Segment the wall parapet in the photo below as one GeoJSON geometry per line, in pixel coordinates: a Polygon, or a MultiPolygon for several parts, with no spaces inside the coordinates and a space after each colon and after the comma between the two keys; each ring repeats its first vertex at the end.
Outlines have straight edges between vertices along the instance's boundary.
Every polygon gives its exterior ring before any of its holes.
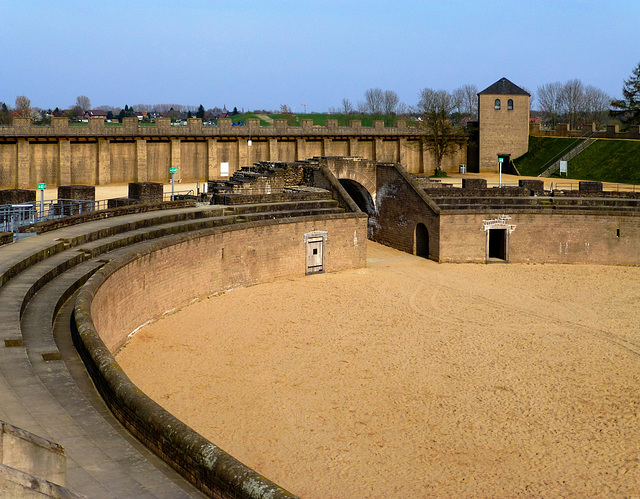
{"type": "Polygon", "coordinates": [[[543,137],[565,137],[569,138],[576,137],[604,138],[611,139],[623,139],[640,140],[640,126],[630,126],[628,130],[620,132],[619,125],[608,125],[605,130],[596,130],[595,124],[586,124],[577,129],[570,129],[569,125],[565,123],[557,124],[555,128],[550,130],[542,129],[538,123],[530,123],[529,132],[530,136],[543,137]]]}
{"type": "Polygon", "coordinates": [[[384,122],[380,120],[373,121],[373,126],[363,126],[360,120],[352,120],[348,126],[338,126],[337,120],[328,120],[325,126],[313,125],[312,120],[301,120],[300,126],[287,125],[286,120],[275,120],[272,126],[261,126],[258,119],[248,119],[244,125],[233,125],[230,118],[219,119],[217,125],[204,125],[199,118],[189,118],[186,125],[172,125],[169,118],[158,118],[154,124],[142,124],[135,118],[124,118],[122,124],[110,124],[99,118],[92,118],[86,123],[78,124],[70,123],[67,118],[53,118],[51,125],[34,125],[29,118],[15,118],[12,126],[0,126],[0,137],[14,138],[65,138],[82,137],[103,138],[107,139],[125,137],[194,137],[211,138],[224,137],[255,138],[259,137],[274,138],[283,136],[294,137],[408,137],[425,137],[426,133],[416,127],[410,127],[402,120],[393,127],[385,127],[384,122]]]}

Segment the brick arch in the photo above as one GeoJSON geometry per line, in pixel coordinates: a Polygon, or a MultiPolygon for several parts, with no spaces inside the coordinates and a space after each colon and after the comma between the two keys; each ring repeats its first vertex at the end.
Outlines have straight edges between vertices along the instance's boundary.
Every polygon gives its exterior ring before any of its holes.
{"type": "Polygon", "coordinates": [[[367,176],[361,172],[352,170],[348,170],[337,175],[338,180],[344,179],[353,181],[359,184],[368,192],[372,199],[375,207],[376,205],[376,189],[375,182],[373,181],[367,176]]]}

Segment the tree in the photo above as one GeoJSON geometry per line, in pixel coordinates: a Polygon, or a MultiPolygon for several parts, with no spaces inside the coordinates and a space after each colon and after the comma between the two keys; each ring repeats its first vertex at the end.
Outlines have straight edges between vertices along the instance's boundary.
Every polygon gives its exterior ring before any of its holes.
{"type": "Polygon", "coordinates": [[[81,109],[83,113],[91,109],[91,102],[89,98],[87,96],[81,95],[82,96],[78,96],[76,102],[76,106],[80,108],[81,109]]]}
{"type": "Polygon", "coordinates": [[[15,109],[18,117],[29,118],[31,114],[31,103],[29,99],[25,96],[17,96],[15,102],[15,109]]]}
{"type": "Polygon", "coordinates": [[[0,124],[10,124],[11,122],[11,114],[6,103],[2,102],[0,106],[0,124]]]}
{"type": "Polygon", "coordinates": [[[598,128],[607,122],[609,104],[611,100],[610,96],[600,89],[590,85],[585,87],[583,103],[583,111],[585,120],[596,124],[598,128]]]}
{"type": "Polygon", "coordinates": [[[383,111],[385,116],[390,116],[395,114],[397,110],[399,103],[399,98],[396,92],[391,90],[385,90],[383,97],[383,111]]]}
{"type": "Polygon", "coordinates": [[[457,106],[458,112],[464,117],[468,117],[474,120],[478,120],[478,90],[476,86],[471,84],[467,84],[454,90],[452,94],[458,105],[457,106]]]}
{"type": "Polygon", "coordinates": [[[560,108],[560,95],[562,88],[562,84],[559,82],[554,82],[552,83],[548,83],[538,87],[537,91],[539,104],[539,109],[543,114],[546,124],[554,128],[556,126],[560,108]]]}
{"type": "Polygon", "coordinates": [[[198,109],[196,115],[197,118],[203,119],[205,115],[205,110],[202,104],[201,104],[198,109]]]}
{"type": "Polygon", "coordinates": [[[611,106],[615,109],[611,110],[611,114],[621,119],[625,125],[640,125],[640,63],[633,70],[631,75],[624,83],[622,91],[623,98],[611,101],[611,106]]]}
{"type": "Polygon", "coordinates": [[[449,118],[452,112],[458,107],[458,103],[453,95],[444,90],[434,90],[426,87],[420,94],[420,99],[417,106],[417,110],[421,115],[416,125],[425,132],[425,139],[420,141],[420,146],[424,149],[429,150],[433,153],[435,160],[435,175],[440,173],[443,158],[450,153],[462,135],[462,129],[458,126],[453,125],[449,118]]]}
{"type": "Polygon", "coordinates": [[[360,110],[365,114],[377,115],[381,115],[383,111],[384,99],[384,93],[381,89],[377,88],[372,88],[365,91],[365,98],[364,102],[360,103],[359,106],[360,110]]]}
{"type": "Polygon", "coordinates": [[[574,79],[566,82],[562,88],[559,95],[559,100],[560,106],[563,111],[570,128],[575,128],[579,125],[581,111],[584,109],[584,84],[578,79],[574,79]]]}
{"type": "Polygon", "coordinates": [[[353,114],[354,110],[354,108],[350,100],[346,98],[343,98],[340,110],[338,111],[342,114],[348,115],[353,114]]]}

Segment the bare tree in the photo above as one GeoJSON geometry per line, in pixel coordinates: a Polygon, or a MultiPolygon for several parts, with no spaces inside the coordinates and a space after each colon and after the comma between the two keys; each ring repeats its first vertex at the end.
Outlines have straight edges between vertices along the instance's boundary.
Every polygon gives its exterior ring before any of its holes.
{"type": "Polygon", "coordinates": [[[608,121],[609,113],[609,105],[611,101],[611,97],[600,89],[589,84],[584,90],[583,109],[584,118],[593,123],[599,128],[608,121]]]}
{"type": "Polygon", "coordinates": [[[576,128],[579,122],[580,116],[584,103],[584,86],[579,79],[574,79],[566,82],[563,86],[559,95],[559,100],[561,108],[571,128],[576,128]]]}
{"type": "Polygon", "coordinates": [[[82,111],[83,113],[91,109],[91,102],[90,100],[87,96],[81,95],[77,97],[76,103],[76,107],[79,107],[82,111]]]}
{"type": "Polygon", "coordinates": [[[30,100],[25,96],[17,96],[15,102],[15,109],[18,117],[29,118],[31,114],[31,105],[30,100]]]}
{"type": "Polygon", "coordinates": [[[474,120],[478,119],[478,90],[476,86],[471,84],[467,84],[456,89],[451,93],[457,104],[457,109],[460,114],[467,116],[474,120]]]}
{"type": "Polygon", "coordinates": [[[435,90],[426,88],[421,91],[417,109],[421,116],[416,125],[426,132],[426,137],[421,142],[421,147],[432,152],[435,159],[435,174],[437,175],[441,172],[442,159],[451,152],[462,132],[460,127],[453,125],[449,118],[459,105],[453,95],[444,90],[435,90]]]}
{"type": "Polygon", "coordinates": [[[339,110],[340,113],[348,115],[352,114],[354,112],[354,108],[352,104],[349,99],[345,98],[343,98],[341,106],[339,110]]]}
{"type": "Polygon", "coordinates": [[[383,111],[386,116],[390,116],[396,113],[399,103],[399,98],[396,92],[391,90],[385,90],[383,98],[383,111]]]}
{"type": "Polygon", "coordinates": [[[365,91],[365,101],[358,106],[364,113],[374,115],[378,115],[382,114],[383,110],[384,100],[384,93],[381,89],[377,88],[372,88],[365,91]]]}
{"type": "Polygon", "coordinates": [[[555,128],[560,110],[560,96],[562,88],[562,84],[559,82],[551,82],[538,87],[537,91],[539,104],[539,109],[543,115],[546,123],[555,128]]]}

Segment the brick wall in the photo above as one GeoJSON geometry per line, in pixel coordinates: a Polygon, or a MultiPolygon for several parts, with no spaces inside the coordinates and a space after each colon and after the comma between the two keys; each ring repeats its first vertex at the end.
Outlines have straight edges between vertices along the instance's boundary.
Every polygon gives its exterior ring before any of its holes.
{"type": "Polygon", "coordinates": [[[107,347],[113,352],[126,340],[129,333],[142,324],[175,307],[183,306],[193,300],[221,291],[287,276],[305,276],[305,255],[304,234],[316,230],[328,230],[328,239],[325,244],[325,271],[330,272],[350,268],[364,267],[366,263],[366,219],[350,215],[334,219],[288,223],[281,221],[274,223],[252,223],[202,232],[200,237],[184,240],[178,244],[162,247],[131,262],[111,276],[97,292],[91,308],[95,325],[107,347]]]}
{"type": "Polygon", "coordinates": [[[527,152],[528,148],[529,124],[529,95],[504,95],[482,94],[479,97],[479,166],[480,172],[489,171],[498,171],[498,154],[510,154],[512,160],[527,152]],[[501,109],[495,110],[494,105],[496,98],[501,100],[501,109]],[[508,109],[508,99],[513,99],[514,105],[512,110],[508,109]]]}
{"type": "MultiPolygon", "coordinates": [[[[513,214],[508,223],[517,225],[514,231],[509,237],[509,261],[515,263],[539,262],[544,263],[640,264],[640,217],[605,214],[565,214],[561,213],[541,214],[513,214]]],[[[486,262],[486,233],[483,229],[483,220],[497,218],[495,213],[475,214],[441,214],[440,237],[440,262],[486,262]]]]}

